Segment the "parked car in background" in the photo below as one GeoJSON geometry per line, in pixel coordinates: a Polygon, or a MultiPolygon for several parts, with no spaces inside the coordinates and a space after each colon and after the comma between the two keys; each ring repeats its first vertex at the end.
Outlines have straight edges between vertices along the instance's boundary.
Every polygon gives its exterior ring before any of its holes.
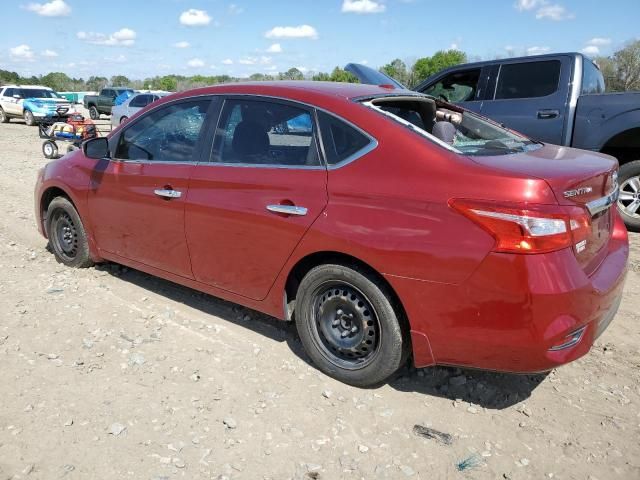
{"type": "Polygon", "coordinates": [[[22,118],[28,126],[32,126],[45,119],[49,119],[57,117],[64,121],[68,116],[77,112],[76,108],[67,99],[63,98],[50,88],[48,87],[33,85],[9,85],[0,87],[0,123],[5,123],[9,122],[11,118],[22,118]]]}
{"type": "Polygon", "coordinates": [[[503,59],[460,65],[442,71],[425,80],[415,90],[455,103],[504,124],[537,140],[558,145],[564,145],[608,154],[617,158],[621,167],[619,176],[620,192],[618,207],[627,226],[640,231],[640,92],[616,93],[605,93],[605,81],[597,65],[579,52],[547,55],[503,59]]]}
{"type": "Polygon", "coordinates": [[[48,164],[38,173],[35,208],[38,226],[59,262],[72,267],[86,267],[105,260],[114,261],[295,323],[307,354],[324,373],[353,385],[368,386],[383,382],[411,357],[416,367],[443,364],[516,372],[543,372],[583,356],[612,320],[622,297],[629,250],[627,232],[615,206],[618,191],[616,159],[602,154],[539,143],[456,106],[423,94],[377,86],[303,81],[221,85],[179,93],[156,101],[105,137],[84,142],[83,149],[48,164]]]}
{"type": "Polygon", "coordinates": [[[111,115],[111,110],[114,104],[114,102],[117,96],[126,91],[133,92],[133,89],[124,87],[109,87],[102,89],[98,95],[85,95],[83,99],[83,104],[89,111],[90,118],[93,120],[99,119],[101,114],[111,115]]]}
{"type": "Polygon", "coordinates": [[[111,122],[112,126],[117,126],[125,121],[137,112],[151,103],[169,94],[168,92],[144,92],[135,94],[126,100],[121,104],[112,107],[111,122]]]}

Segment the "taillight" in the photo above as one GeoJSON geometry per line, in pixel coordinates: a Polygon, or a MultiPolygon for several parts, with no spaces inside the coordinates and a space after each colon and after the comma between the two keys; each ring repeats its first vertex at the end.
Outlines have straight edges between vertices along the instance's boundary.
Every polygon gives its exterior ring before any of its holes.
{"type": "Polygon", "coordinates": [[[504,204],[480,201],[458,199],[450,201],[450,206],[482,227],[495,238],[496,243],[493,251],[502,252],[532,254],[555,251],[574,246],[577,254],[586,247],[586,243],[590,229],[590,220],[586,210],[577,207],[544,206],[504,204]]]}

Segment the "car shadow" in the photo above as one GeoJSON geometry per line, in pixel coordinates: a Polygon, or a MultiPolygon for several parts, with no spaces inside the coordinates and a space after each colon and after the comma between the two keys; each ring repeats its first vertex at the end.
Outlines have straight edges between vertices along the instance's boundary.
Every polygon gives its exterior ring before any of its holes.
{"type": "MultiPolygon", "coordinates": [[[[547,377],[548,373],[528,375],[500,373],[440,366],[418,369],[408,364],[399,371],[393,379],[387,382],[390,387],[403,392],[412,392],[449,399],[453,402],[468,402],[487,409],[500,410],[521,402],[530,396],[535,389],[547,377]]],[[[106,272],[122,280],[181,304],[251,330],[277,342],[286,342],[291,351],[308,365],[313,365],[304,350],[298,336],[293,322],[285,322],[262,313],[181,285],[126,267],[113,263],[95,265],[97,270],[106,272]]]]}

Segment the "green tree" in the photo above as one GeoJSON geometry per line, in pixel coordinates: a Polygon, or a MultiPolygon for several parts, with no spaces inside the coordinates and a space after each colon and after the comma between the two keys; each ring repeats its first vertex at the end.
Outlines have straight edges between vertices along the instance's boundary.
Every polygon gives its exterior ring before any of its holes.
{"type": "Polygon", "coordinates": [[[318,72],[312,76],[312,80],[315,81],[332,81],[331,76],[331,75],[325,72],[318,72]]]}
{"type": "Polygon", "coordinates": [[[412,69],[412,79],[411,86],[414,86],[430,76],[446,68],[463,63],[467,63],[467,56],[464,52],[457,50],[448,50],[444,51],[438,51],[433,56],[421,58],[417,60],[412,69]]]}
{"type": "Polygon", "coordinates": [[[159,77],[153,84],[154,88],[161,90],[168,91],[177,91],[177,77],[170,75],[159,77]]]}
{"type": "Polygon", "coordinates": [[[335,67],[330,76],[330,80],[334,82],[339,82],[358,83],[358,79],[353,75],[345,70],[339,67],[335,67]]]}
{"type": "Polygon", "coordinates": [[[131,82],[126,76],[122,75],[116,75],[111,77],[111,81],[110,82],[112,86],[117,87],[126,87],[130,86],[131,82]]]}
{"type": "Polygon", "coordinates": [[[303,80],[304,76],[302,72],[297,68],[293,67],[294,68],[290,68],[287,72],[282,73],[279,75],[280,79],[285,80],[303,80]]]}
{"type": "Polygon", "coordinates": [[[106,77],[98,76],[91,76],[86,83],[86,89],[93,91],[99,91],[103,88],[108,85],[108,80],[106,77]]]}
{"type": "Polygon", "coordinates": [[[616,52],[613,56],[613,60],[616,67],[618,80],[622,91],[640,90],[640,39],[631,43],[622,49],[616,52]]]}
{"type": "Polygon", "coordinates": [[[409,82],[409,73],[406,65],[403,61],[399,59],[394,59],[391,63],[387,64],[380,68],[380,71],[393,78],[404,85],[407,85],[409,82]]]}
{"type": "Polygon", "coordinates": [[[60,72],[51,72],[44,76],[40,79],[40,83],[51,88],[56,91],[66,91],[72,89],[72,79],[64,73],[60,72]]]}

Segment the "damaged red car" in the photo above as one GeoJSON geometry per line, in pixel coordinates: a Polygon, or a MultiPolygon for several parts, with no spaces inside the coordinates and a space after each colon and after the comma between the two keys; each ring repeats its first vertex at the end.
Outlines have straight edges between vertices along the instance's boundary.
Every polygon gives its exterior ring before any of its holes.
{"type": "Polygon", "coordinates": [[[380,86],[313,82],[275,82],[220,85],[172,95],[148,106],[106,137],[89,140],[80,149],[46,165],[39,173],[34,197],[38,226],[59,261],[71,267],[88,267],[98,262],[113,261],[296,323],[302,344],[314,364],[326,374],[353,385],[370,386],[385,381],[410,359],[418,367],[441,364],[514,372],[543,372],[583,356],[614,317],[621,299],[628,259],[628,236],[616,208],[617,160],[600,154],[539,143],[477,115],[434,98],[387,85],[380,86]]]}

